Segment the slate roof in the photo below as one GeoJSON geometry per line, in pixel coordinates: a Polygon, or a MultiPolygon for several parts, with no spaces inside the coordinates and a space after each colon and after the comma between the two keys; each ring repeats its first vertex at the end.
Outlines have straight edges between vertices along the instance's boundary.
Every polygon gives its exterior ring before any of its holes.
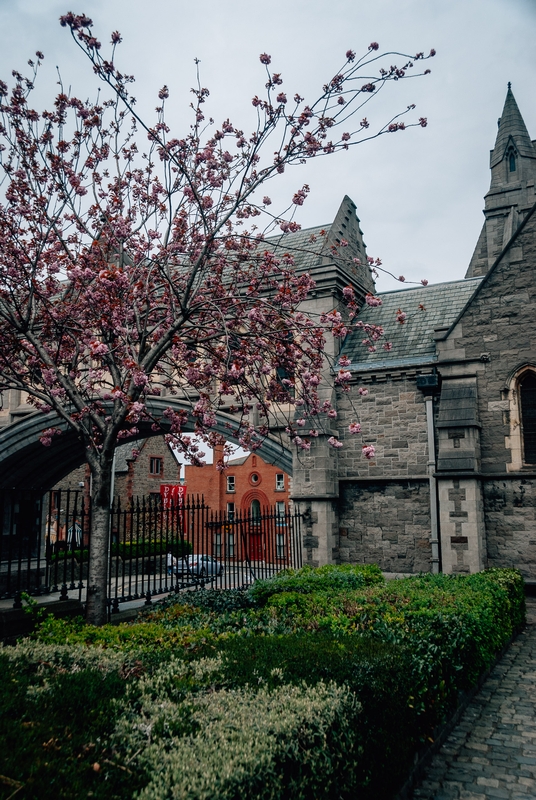
{"type": "Polygon", "coordinates": [[[234,459],[228,461],[227,464],[228,467],[239,466],[245,463],[249,457],[250,455],[251,454],[246,454],[248,455],[244,456],[234,459]]]}
{"type": "Polygon", "coordinates": [[[477,413],[477,394],[476,381],[468,380],[445,381],[442,386],[441,395],[440,411],[437,426],[440,428],[478,426],[477,413]]]}
{"type": "Polygon", "coordinates": [[[308,271],[318,264],[321,257],[319,252],[326,248],[327,236],[319,235],[322,230],[329,232],[331,223],[326,226],[317,226],[290,233],[269,237],[261,244],[268,249],[273,249],[276,255],[281,256],[286,253],[293,254],[296,268],[300,271],[308,271]]]}
{"type": "Polygon", "coordinates": [[[376,369],[395,368],[432,363],[437,359],[435,342],[433,335],[435,328],[450,327],[482,281],[480,277],[414,288],[407,288],[380,294],[382,307],[364,307],[358,317],[362,322],[383,326],[386,340],[392,343],[392,351],[385,351],[380,343],[376,352],[370,353],[362,343],[366,336],[362,330],[353,331],[346,339],[341,351],[351,359],[352,364],[348,369],[355,372],[372,371],[376,369]],[[395,317],[400,308],[408,317],[403,325],[398,322],[395,317]],[[419,309],[420,305],[424,306],[424,310],[419,309]]]}
{"type": "Polygon", "coordinates": [[[132,460],[132,451],[136,449],[140,449],[141,442],[130,442],[118,446],[115,450],[115,472],[118,473],[128,472],[128,462],[132,460]]]}

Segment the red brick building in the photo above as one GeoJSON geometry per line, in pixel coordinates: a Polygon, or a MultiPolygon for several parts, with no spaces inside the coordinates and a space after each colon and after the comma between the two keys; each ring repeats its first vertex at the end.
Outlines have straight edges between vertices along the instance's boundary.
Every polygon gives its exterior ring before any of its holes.
{"type": "Polygon", "coordinates": [[[213,517],[203,549],[218,559],[243,561],[249,557],[252,561],[284,565],[288,562],[291,547],[289,521],[285,514],[288,509],[290,490],[290,477],[279,468],[266,463],[257,453],[229,461],[223,473],[216,468],[221,453],[214,450],[214,464],[198,467],[186,465],[185,472],[188,499],[195,501],[202,496],[213,517]]]}
{"type": "Polygon", "coordinates": [[[185,480],[189,497],[204,496],[205,503],[215,512],[223,512],[230,516],[239,512],[243,515],[250,513],[254,516],[258,516],[269,507],[282,509],[288,505],[290,477],[278,467],[266,463],[259,455],[253,454],[229,461],[226,469],[222,472],[218,471],[217,466],[219,453],[214,451],[214,463],[200,467],[186,465],[185,470],[185,480]]]}

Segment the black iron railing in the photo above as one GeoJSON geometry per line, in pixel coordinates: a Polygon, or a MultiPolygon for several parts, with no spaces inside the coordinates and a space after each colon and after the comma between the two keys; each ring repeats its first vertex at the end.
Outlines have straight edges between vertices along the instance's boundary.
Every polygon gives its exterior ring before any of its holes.
{"type": "MultiPolygon", "coordinates": [[[[117,500],[111,511],[108,596],[111,614],[119,610],[122,604],[143,598],[149,604],[154,596],[170,592],[207,587],[223,589],[245,587],[257,579],[269,577],[284,568],[302,566],[301,514],[280,503],[275,507],[262,508],[259,513],[237,511],[231,514],[212,511],[202,498],[187,497],[183,505],[164,504],[159,496],[148,496],[123,505],[117,500]]],[[[59,601],[74,598],[85,601],[91,540],[91,510],[88,498],[76,491],[52,491],[42,498],[30,492],[4,493],[0,498],[0,599],[14,599],[14,607],[20,607],[22,593],[34,596],[57,593],[59,601]]]]}

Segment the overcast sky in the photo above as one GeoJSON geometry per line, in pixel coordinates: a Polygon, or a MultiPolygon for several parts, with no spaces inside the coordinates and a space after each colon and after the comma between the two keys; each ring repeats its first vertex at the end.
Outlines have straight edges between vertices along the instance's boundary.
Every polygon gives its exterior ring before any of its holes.
{"type": "MultiPolygon", "coordinates": [[[[263,51],[271,54],[274,71],[282,72],[286,91],[314,99],[323,83],[337,71],[348,48],[363,52],[371,41],[378,41],[381,48],[409,53],[435,48],[438,54],[429,64],[433,73],[425,78],[392,84],[366,112],[370,121],[382,122],[414,101],[417,115],[428,117],[429,126],[396,133],[296,169],[281,189],[282,198],[306,181],[312,191],[298,218],[304,227],[331,222],[345,193],[356,203],[369,255],[382,257],[386,267],[413,280],[428,279],[430,283],[463,278],[482,224],[483,197],[489,186],[489,151],[492,147],[509,80],[531,136],[536,138],[536,0],[287,0],[202,0],[73,0],[0,0],[0,78],[8,81],[12,68],[22,69],[38,48],[46,54],[37,97],[44,105],[56,89],[56,64],[75,94],[85,97],[92,91],[92,70],[57,19],[65,11],[88,14],[94,21],[96,35],[105,43],[116,28],[124,35],[117,64],[137,77],[135,93],[142,109],[153,110],[158,89],[165,83],[171,88],[170,117],[174,134],[184,135],[188,126],[189,87],[195,83],[195,58],[201,59],[202,83],[212,91],[206,111],[218,121],[228,116],[249,131],[255,126],[250,97],[262,91],[266,78],[257,56],[263,51]]],[[[380,290],[394,287],[387,278],[378,284],[380,290]]]]}

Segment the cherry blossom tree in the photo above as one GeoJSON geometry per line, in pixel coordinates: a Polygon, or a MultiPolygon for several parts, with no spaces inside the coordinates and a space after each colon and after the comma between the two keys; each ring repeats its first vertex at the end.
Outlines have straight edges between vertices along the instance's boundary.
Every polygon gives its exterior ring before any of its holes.
{"type": "MultiPolygon", "coordinates": [[[[398,115],[372,132],[362,108],[384,84],[416,75],[424,54],[403,57],[403,67],[387,66],[396,54],[380,54],[374,42],[360,59],[349,49],[340,70],[324,85],[314,102],[285,94],[281,74],[272,72],[270,55],[259,56],[266,74],[266,89],[253,99],[253,131],[247,134],[227,120],[218,125],[204,115],[208,92],[199,82],[194,90],[189,130],[173,136],[165,120],[168,87],[161,88],[155,121],[149,125],[138,113],[131,91],[132,77],[118,70],[115,57],[121,34],[112,33],[110,57],[105,58],[88,17],[69,13],[60,19],[90,61],[97,79],[109,88],[108,100],[83,101],[61,88],[49,110],[38,112],[31,106],[32,92],[43,54],[29,62],[30,78],[14,72],[12,88],[0,80],[0,389],[22,389],[38,412],[53,411],[73,429],[83,444],[92,478],[91,541],[86,619],[98,625],[105,622],[110,498],[114,449],[121,440],[137,438],[140,421],[161,429],[147,408],[147,397],[176,395],[187,403],[199,433],[211,447],[222,442],[213,429],[216,413],[224,403],[237,414],[240,445],[253,450],[270,432],[274,413],[287,412],[286,432],[295,445],[306,450],[310,442],[298,434],[305,421],[333,410],[321,396],[326,336],[345,336],[358,309],[352,287],[345,290],[348,312],[345,320],[338,311],[315,320],[299,309],[314,285],[309,275],[295,271],[292,256],[266,239],[273,231],[283,236],[300,228],[294,217],[310,191],[306,184],[296,190],[287,209],[273,213],[267,185],[289,168],[375,137],[427,122],[398,115]]],[[[195,463],[200,457],[194,441],[184,434],[187,414],[170,408],[165,412],[168,437],[195,463]]],[[[351,376],[342,362],[334,380],[344,387],[351,376]]],[[[41,440],[46,447],[60,431],[46,427],[41,440]]],[[[355,421],[349,431],[357,434],[361,427],[355,421]]]]}

